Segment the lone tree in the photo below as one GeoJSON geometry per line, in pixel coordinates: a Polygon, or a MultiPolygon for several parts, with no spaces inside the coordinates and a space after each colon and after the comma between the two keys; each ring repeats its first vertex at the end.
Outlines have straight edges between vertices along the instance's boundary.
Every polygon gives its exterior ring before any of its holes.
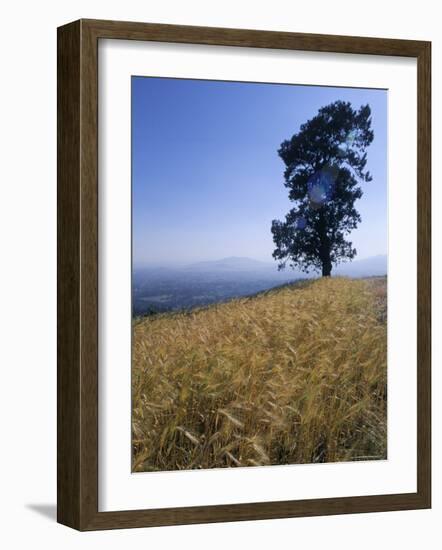
{"type": "Polygon", "coordinates": [[[332,265],[354,258],[357,252],[350,241],[346,240],[346,235],[356,228],[361,218],[354,205],[363,193],[358,183],[371,181],[371,175],[366,170],[366,150],[373,140],[374,135],[371,129],[371,111],[369,105],[361,106],[360,110],[354,110],[349,102],[337,101],[320,109],[316,116],[302,125],[298,133],[289,140],[283,141],[277,153],[285,163],[284,184],[289,191],[289,199],[296,204],[287,214],[284,221],[273,220],[271,229],[276,247],[272,255],[279,262],[278,269],[283,269],[287,263],[293,268],[297,267],[306,272],[310,270],[322,271],[322,276],[331,276],[332,265]]]}

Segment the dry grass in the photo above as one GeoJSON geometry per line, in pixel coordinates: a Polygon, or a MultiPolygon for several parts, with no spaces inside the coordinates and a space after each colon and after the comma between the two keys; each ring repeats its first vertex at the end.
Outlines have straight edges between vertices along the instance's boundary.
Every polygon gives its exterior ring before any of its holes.
{"type": "Polygon", "coordinates": [[[146,471],[377,459],[386,458],[387,354],[385,277],[374,280],[353,280],[342,278],[328,278],[274,290],[248,299],[240,299],[187,313],[166,314],[148,318],[134,325],[132,381],[133,403],[133,471],[146,471]]]}

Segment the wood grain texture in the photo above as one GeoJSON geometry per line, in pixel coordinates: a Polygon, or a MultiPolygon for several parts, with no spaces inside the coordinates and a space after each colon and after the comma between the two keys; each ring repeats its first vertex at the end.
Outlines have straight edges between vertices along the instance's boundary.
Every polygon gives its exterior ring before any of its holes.
{"type": "Polygon", "coordinates": [[[81,381],[80,374],[80,347],[79,343],[80,317],[79,295],[80,291],[80,191],[79,187],[80,175],[80,23],[76,22],[58,31],[57,132],[58,132],[57,171],[57,311],[57,512],[58,521],[74,527],[79,527],[79,512],[81,499],[80,488],[80,455],[79,426],[81,409],[80,394],[81,381]]]}
{"type": "Polygon", "coordinates": [[[210,28],[111,21],[81,20],[58,28],[58,341],[58,522],[80,530],[105,529],[322,515],[428,508],[431,504],[431,473],[430,370],[431,342],[430,217],[431,105],[430,84],[431,56],[429,42],[215,28],[210,28]],[[98,101],[98,41],[103,38],[326,52],[416,57],[418,62],[418,378],[418,493],[325,499],[128,511],[98,512],[98,101]]]}
{"type": "Polygon", "coordinates": [[[81,393],[80,441],[82,466],[81,471],[81,483],[82,495],[80,511],[80,522],[82,530],[97,512],[98,494],[98,277],[98,113],[98,94],[97,61],[98,51],[96,39],[82,27],[81,32],[81,56],[80,101],[81,138],[80,197],[80,225],[81,229],[80,248],[80,306],[81,324],[80,333],[81,393]]]}
{"type": "Polygon", "coordinates": [[[102,38],[165,42],[264,48],[325,52],[382,55],[397,55],[409,57],[417,57],[425,43],[420,41],[358,37],[267,31],[206,27],[172,25],[114,21],[82,20],[84,24],[93,35],[102,38]]]}
{"type": "Polygon", "coordinates": [[[418,184],[417,189],[417,222],[418,226],[417,245],[417,266],[418,272],[417,283],[418,287],[417,292],[418,299],[417,308],[417,405],[418,409],[417,420],[418,464],[418,492],[431,508],[431,43],[425,43],[418,58],[418,118],[417,173],[418,184]]]}

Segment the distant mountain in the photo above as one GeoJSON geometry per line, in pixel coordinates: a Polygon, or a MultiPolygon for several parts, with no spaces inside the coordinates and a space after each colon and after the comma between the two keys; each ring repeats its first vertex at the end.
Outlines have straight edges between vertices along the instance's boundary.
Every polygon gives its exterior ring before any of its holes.
{"type": "Polygon", "coordinates": [[[353,277],[380,276],[387,274],[387,255],[378,255],[376,256],[341,264],[332,271],[332,275],[341,275],[353,277]]]}
{"type": "MultiPolygon", "coordinates": [[[[279,278],[319,277],[320,273],[312,272],[308,274],[288,267],[282,271],[278,271],[276,262],[269,262],[243,257],[232,256],[217,260],[202,261],[183,266],[169,267],[154,267],[134,268],[134,278],[165,278],[186,276],[192,274],[199,275],[210,274],[221,276],[234,276],[235,273],[245,275],[252,274],[269,276],[279,278]]],[[[371,257],[340,264],[332,269],[332,276],[340,275],[354,277],[387,275],[387,255],[378,255],[371,257]]]]}
{"type": "MultiPolygon", "coordinates": [[[[306,274],[300,271],[288,268],[278,273],[276,262],[266,262],[244,257],[230,257],[212,261],[205,261],[191,264],[183,268],[186,272],[203,273],[220,273],[224,272],[229,273],[240,273],[273,274],[277,277],[292,278],[296,277],[319,276],[319,274],[306,274]]],[[[340,275],[354,277],[375,276],[387,274],[387,255],[377,255],[377,256],[340,264],[332,269],[332,275],[340,275]]]]}
{"type": "Polygon", "coordinates": [[[184,268],[187,271],[241,271],[272,270],[276,270],[276,265],[269,262],[265,262],[245,257],[233,257],[233,256],[218,260],[197,262],[189,265],[184,268]]]}
{"type": "MultiPolygon", "coordinates": [[[[225,301],[235,297],[246,296],[301,279],[321,276],[317,273],[306,274],[289,268],[278,271],[276,262],[264,262],[245,257],[229,257],[218,260],[198,262],[182,267],[147,267],[133,270],[132,282],[133,314],[138,315],[197,307],[225,301]]],[[[377,256],[343,264],[332,270],[332,276],[365,277],[387,274],[387,256],[377,256]]]]}

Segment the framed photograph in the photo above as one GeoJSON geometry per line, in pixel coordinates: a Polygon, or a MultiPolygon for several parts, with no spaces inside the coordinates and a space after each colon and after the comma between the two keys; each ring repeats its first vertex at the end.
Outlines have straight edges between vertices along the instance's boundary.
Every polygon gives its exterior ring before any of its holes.
{"type": "Polygon", "coordinates": [[[430,341],[430,188],[431,130],[430,42],[92,20],[80,20],[58,28],[58,522],[80,530],[91,530],[429,508],[431,504],[430,341]]]}

